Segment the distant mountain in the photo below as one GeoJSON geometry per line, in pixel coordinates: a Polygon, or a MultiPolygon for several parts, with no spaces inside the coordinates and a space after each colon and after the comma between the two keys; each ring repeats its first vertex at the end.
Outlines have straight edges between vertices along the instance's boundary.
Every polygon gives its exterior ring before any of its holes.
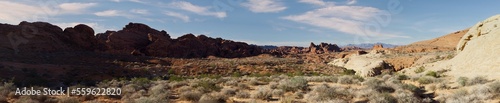
{"type": "Polygon", "coordinates": [[[366,49],[370,49],[371,48],[375,45],[378,44],[382,44],[384,48],[393,48],[397,46],[400,46],[398,45],[389,44],[383,43],[364,43],[360,44],[348,44],[341,47],[348,47],[353,46],[362,48],[366,49]]]}
{"type": "MultiPolygon", "coordinates": [[[[279,48],[277,47],[279,46],[269,45],[254,45],[259,47],[260,47],[260,48],[268,50],[273,49],[279,48]]],[[[253,44],[252,43],[252,45],[253,45],[253,44]]]]}

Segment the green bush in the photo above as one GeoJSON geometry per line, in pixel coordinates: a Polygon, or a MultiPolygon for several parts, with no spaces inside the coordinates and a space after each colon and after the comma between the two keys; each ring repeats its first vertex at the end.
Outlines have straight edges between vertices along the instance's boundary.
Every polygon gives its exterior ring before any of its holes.
{"type": "Polygon", "coordinates": [[[479,77],[475,77],[471,79],[470,80],[468,84],[469,85],[484,84],[490,81],[484,77],[478,76],[479,77]]]}
{"type": "Polygon", "coordinates": [[[243,91],[239,91],[238,93],[237,91],[235,96],[238,98],[249,98],[250,96],[251,95],[247,92],[243,91]]]}
{"type": "Polygon", "coordinates": [[[402,74],[398,74],[397,77],[398,80],[408,80],[410,78],[406,75],[402,74]]]}
{"type": "Polygon", "coordinates": [[[356,72],[354,70],[350,69],[344,69],[341,74],[342,75],[355,75],[356,72]]]}
{"type": "Polygon", "coordinates": [[[466,77],[460,77],[457,79],[457,83],[462,86],[467,86],[468,82],[468,78],[466,77]]]}
{"type": "Polygon", "coordinates": [[[425,67],[422,66],[420,67],[413,71],[416,73],[421,73],[425,71],[425,67]]]}
{"type": "Polygon", "coordinates": [[[433,71],[429,71],[424,75],[429,76],[431,76],[437,78],[439,77],[439,74],[437,72],[433,71]]]}
{"type": "Polygon", "coordinates": [[[206,90],[207,92],[214,91],[221,91],[219,90],[223,88],[219,86],[218,86],[216,82],[212,79],[202,79],[196,83],[198,84],[196,85],[192,86],[196,88],[200,87],[204,89],[202,90],[206,90]]]}
{"type": "Polygon", "coordinates": [[[252,96],[252,98],[257,99],[267,100],[271,98],[270,97],[272,96],[271,90],[267,88],[259,88],[252,96]]]}
{"type": "Polygon", "coordinates": [[[424,77],[420,77],[417,81],[418,83],[423,84],[427,84],[434,83],[435,82],[435,78],[434,77],[426,76],[422,76],[424,77]]]}
{"type": "Polygon", "coordinates": [[[304,77],[295,77],[289,80],[284,80],[280,81],[279,86],[278,84],[278,88],[279,88],[285,91],[293,91],[302,90],[306,90],[308,85],[307,82],[308,84],[307,80],[304,79],[304,77]]]}
{"type": "Polygon", "coordinates": [[[185,92],[184,92],[180,94],[180,98],[181,100],[194,101],[198,101],[201,97],[203,95],[202,92],[196,91],[187,91],[185,92]]]}
{"type": "Polygon", "coordinates": [[[225,95],[218,93],[208,93],[210,94],[205,94],[202,96],[201,97],[199,101],[199,103],[222,103],[226,102],[227,97],[225,95]]]}

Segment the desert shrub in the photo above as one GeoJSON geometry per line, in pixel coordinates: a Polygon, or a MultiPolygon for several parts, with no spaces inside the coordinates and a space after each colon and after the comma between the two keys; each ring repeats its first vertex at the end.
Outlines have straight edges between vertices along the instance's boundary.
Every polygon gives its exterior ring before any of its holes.
{"type": "Polygon", "coordinates": [[[336,89],[340,87],[328,87],[327,85],[323,84],[324,85],[320,85],[314,86],[312,91],[305,95],[306,98],[310,101],[316,102],[320,102],[332,100],[350,99],[350,98],[349,94],[346,93],[349,93],[338,89],[336,89]]]}
{"type": "Polygon", "coordinates": [[[97,100],[91,100],[89,101],[84,102],[87,103],[102,103],[97,100]]]}
{"type": "Polygon", "coordinates": [[[267,85],[271,88],[269,89],[276,89],[277,88],[279,84],[275,82],[271,82],[267,85]]]}
{"type": "Polygon", "coordinates": [[[199,101],[199,103],[224,103],[226,101],[227,97],[225,95],[218,93],[214,93],[216,92],[212,93],[205,94],[202,96],[201,97],[199,101]]]}
{"type": "Polygon", "coordinates": [[[366,79],[362,84],[368,86],[374,86],[379,85],[383,83],[384,82],[376,78],[370,77],[366,79]]]}
{"type": "Polygon", "coordinates": [[[22,96],[13,103],[41,103],[38,101],[33,99],[28,96],[22,96]]]}
{"type": "Polygon", "coordinates": [[[231,97],[229,96],[234,96],[236,93],[236,89],[230,88],[225,88],[221,89],[221,92],[220,93],[226,96],[231,97]]]}
{"type": "Polygon", "coordinates": [[[363,78],[359,76],[345,75],[338,78],[338,83],[343,84],[356,84],[365,80],[363,78]]]}
{"type": "Polygon", "coordinates": [[[396,103],[397,101],[397,99],[391,95],[387,93],[378,93],[376,94],[375,94],[369,97],[369,101],[370,99],[369,103],[396,103]]]}
{"type": "Polygon", "coordinates": [[[397,77],[398,80],[408,80],[410,78],[406,75],[402,74],[398,74],[397,77]]]}
{"type": "Polygon", "coordinates": [[[305,77],[295,77],[289,80],[284,80],[280,81],[280,82],[278,86],[278,88],[279,88],[285,91],[292,91],[303,90],[307,89],[308,83],[307,85],[307,81],[303,78],[305,77]]]}
{"type": "Polygon", "coordinates": [[[434,71],[429,71],[425,74],[427,76],[431,76],[436,78],[440,77],[438,73],[434,71]]]}
{"type": "Polygon", "coordinates": [[[214,91],[221,91],[219,90],[223,87],[218,86],[214,79],[202,79],[198,81],[196,85],[193,85],[193,87],[197,88],[201,88],[205,91],[207,92],[214,91]]]}
{"type": "Polygon", "coordinates": [[[198,101],[201,97],[203,94],[202,92],[198,91],[185,91],[187,92],[183,92],[180,94],[180,98],[181,100],[194,101],[198,101]]]}
{"type": "Polygon", "coordinates": [[[294,98],[290,96],[288,96],[284,97],[280,98],[280,99],[279,103],[295,103],[294,100],[294,98]]]}
{"type": "Polygon", "coordinates": [[[415,93],[404,91],[396,91],[395,94],[395,98],[397,98],[398,103],[422,103],[422,99],[421,99],[415,95],[413,94],[415,93]]]}
{"type": "Polygon", "coordinates": [[[475,77],[469,80],[471,81],[468,82],[468,86],[469,85],[484,84],[490,81],[488,80],[484,77],[480,76],[477,77],[475,77]]]}
{"type": "Polygon", "coordinates": [[[145,98],[143,99],[148,99],[161,102],[162,101],[168,101],[168,97],[170,94],[170,92],[168,86],[165,85],[167,84],[157,84],[159,85],[152,86],[149,90],[149,98],[145,98]]]}
{"type": "Polygon", "coordinates": [[[319,103],[349,103],[347,101],[340,99],[332,99],[334,100],[329,100],[318,102],[319,103]]]}
{"type": "Polygon", "coordinates": [[[151,80],[147,78],[132,78],[131,81],[131,83],[138,85],[144,88],[148,88],[150,86],[151,82],[151,80]]]}
{"type": "Polygon", "coordinates": [[[356,72],[354,70],[350,69],[343,69],[343,72],[342,70],[341,75],[355,75],[356,72]]]}
{"type": "Polygon", "coordinates": [[[237,86],[238,88],[243,89],[250,89],[250,88],[247,84],[243,83],[239,83],[237,86]]]}
{"type": "Polygon", "coordinates": [[[307,80],[309,82],[337,82],[338,78],[331,76],[314,76],[312,77],[308,77],[307,80]]]}
{"type": "Polygon", "coordinates": [[[267,100],[272,96],[271,90],[267,88],[261,88],[263,87],[259,88],[253,95],[252,93],[252,98],[256,99],[267,100]]]}
{"type": "Polygon", "coordinates": [[[419,90],[420,89],[416,86],[411,84],[403,84],[402,87],[403,89],[408,90],[414,92],[419,90]]]}
{"type": "Polygon", "coordinates": [[[466,77],[460,77],[457,79],[457,83],[462,86],[466,86],[468,82],[468,78],[466,77]]]}
{"type": "Polygon", "coordinates": [[[6,82],[4,83],[0,86],[0,95],[6,97],[8,96],[10,92],[15,91],[16,86],[15,88],[14,83],[10,83],[6,82]]]}
{"type": "Polygon", "coordinates": [[[283,96],[284,92],[283,90],[279,89],[273,89],[272,91],[272,95],[275,96],[279,97],[283,96]]]}
{"type": "Polygon", "coordinates": [[[167,100],[163,98],[148,97],[141,97],[139,98],[134,100],[135,102],[136,103],[168,103],[168,100],[167,100]]]}
{"type": "Polygon", "coordinates": [[[264,85],[264,83],[262,83],[255,78],[251,79],[248,83],[251,85],[255,86],[260,85],[264,85]]]}
{"type": "Polygon", "coordinates": [[[425,71],[425,67],[422,66],[420,67],[413,71],[416,73],[421,73],[425,71]]]}
{"type": "Polygon", "coordinates": [[[185,81],[179,81],[175,82],[171,82],[170,81],[169,86],[173,88],[178,88],[183,86],[187,86],[189,84],[185,81]]]}
{"type": "Polygon", "coordinates": [[[492,92],[499,93],[500,93],[500,82],[499,81],[495,81],[497,82],[494,82],[488,85],[489,87],[490,89],[491,87],[492,92]]]}
{"type": "Polygon", "coordinates": [[[437,80],[433,77],[427,76],[422,76],[424,77],[420,77],[417,81],[418,83],[423,84],[428,84],[433,83],[437,80]]]}
{"type": "Polygon", "coordinates": [[[237,86],[239,82],[236,80],[229,80],[225,82],[224,85],[227,86],[237,86]]]}
{"type": "Polygon", "coordinates": [[[243,91],[239,91],[235,93],[237,94],[235,96],[238,98],[249,98],[250,96],[251,95],[247,92],[243,91]]]}
{"type": "Polygon", "coordinates": [[[298,92],[295,92],[292,96],[297,99],[301,99],[305,97],[304,96],[305,93],[301,91],[296,91],[298,92]]]}
{"type": "Polygon", "coordinates": [[[72,97],[68,97],[64,96],[60,98],[59,99],[59,103],[80,103],[80,101],[76,98],[72,97]]]}

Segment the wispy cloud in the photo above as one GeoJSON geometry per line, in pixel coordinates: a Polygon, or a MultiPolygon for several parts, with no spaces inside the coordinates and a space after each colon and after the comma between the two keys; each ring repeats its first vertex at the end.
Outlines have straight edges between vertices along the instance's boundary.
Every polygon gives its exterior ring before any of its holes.
{"type": "Polygon", "coordinates": [[[186,15],[180,13],[169,11],[165,11],[164,13],[165,15],[181,19],[182,20],[185,22],[189,22],[190,21],[190,17],[186,15]]]}
{"type": "Polygon", "coordinates": [[[89,8],[97,5],[97,3],[63,3],[59,5],[59,8],[61,8],[61,10],[67,13],[74,13],[76,14],[81,13],[85,10],[89,8]]]}
{"type": "Polygon", "coordinates": [[[352,6],[330,6],[328,7],[322,8],[314,10],[298,15],[291,15],[282,18],[284,19],[307,24],[314,26],[333,29],[342,32],[350,34],[363,35],[362,30],[364,20],[367,21],[377,13],[382,11],[375,8],[370,7],[352,6]]]}
{"type": "Polygon", "coordinates": [[[133,13],[145,15],[150,14],[148,10],[144,9],[133,9],[129,11],[133,13]]]}
{"type": "Polygon", "coordinates": [[[56,3],[50,3],[35,5],[38,2],[24,2],[10,1],[6,1],[2,0],[0,3],[1,7],[7,9],[0,9],[0,18],[1,22],[9,23],[12,24],[16,24],[20,22],[21,21],[49,21],[54,16],[56,16],[62,14],[70,14],[83,11],[88,8],[92,6],[96,5],[96,3],[60,3],[54,2],[56,3]],[[75,7],[70,7],[75,5],[76,4],[80,4],[83,6],[75,7]],[[30,3],[32,4],[27,4],[30,3]]]}
{"type": "Polygon", "coordinates": [[[334,2],[326,2],[322,0],[299,0],[299,2],[304,3],[316,5],[323,6],[330,5],[334,5],[334,2]]]}
{"type": "Polygon", "coordinates": [[[357,0],[347,0],[347,4],[350,5],[356,4],[357,2],[357,0]]]}
{"type": "Polygon", "coordinates": [[[257,13],[264,13],[279,12],[284,10],[288,8],[282,4],[284,3],[282,3],[276,0],[247,0],[249,1],[241,4],[241,5],[248,8],[251,11],[257,13]]]}
{"type": "Polygon", "coordinates": [[[226,12],[216,12],[209,10],[212,8],[210,7],[206,7],[195,5],[189,2],[183,1],[177,1],[169,4],[169,6],[183,10],[187,11],[200,15],[209,16],[213,16],[219,18],[223,18],[227,17],[227,16],[226,12]]]}
{"type": "Polygon", "coordinates": [[[121,15],[118,13],[121,11],[115,10],[107,10],[105,11],[104,11],[93,13],[97,16],[101,16],[106,17],[117,16],[121,15]]]}
{"type": "Polygon", "coordinates": [[[119,17],[117,16],[121,17],[132,18],[136,16],[134,16],[129,14],[123,11],[117,10],[104,10],[106,11],[95,12],[94,15],[104,17],[119,17]]]}

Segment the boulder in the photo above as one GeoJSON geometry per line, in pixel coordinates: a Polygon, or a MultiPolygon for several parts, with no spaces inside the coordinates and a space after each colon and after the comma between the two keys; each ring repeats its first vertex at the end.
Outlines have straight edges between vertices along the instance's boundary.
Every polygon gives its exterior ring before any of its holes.
{"type": "Polygon", "coordinates": [[[85,25],[78,25],[73,28],[68,28],[63,31],[60,27],[44,22],[31,22],[33,23],[23,21],[18,25],[0,24],[0,48],[6,48],[13,51],[17,53],[30,52],[52,52],[71,51],[90,50],[94,50],[94,45],[97,43],[93,35],[94,33],[93,29],[85,25]]]}
{"type": "Polygon", "coordinates": [[[330,65],[332,65],[349,69],[356,71],[356,75],[363,76],[361,77],[366,77],[375,76],[381,73],[381,69],[382,70],[387,68],[387,64],[383,61],[385,60],[380,59],[381,54],[367,54],[365,55],[354,55],[347,58],[338,59],[332,60],[334,61],[327,63],[330,65]]]}
{"type": "Polygon", "coordinates": [[[458,77],[462,76],[467,77],[481,76],[485,76],[489,78],[500,79],[500,76],[498,72],[500,69],[500,15],[496,15],[478,23],[469,29],[469,30],[461,39],[459,43],[456,47],[457,55],[453,59],[449,60],[445,67],[449,67],[451,70],[449,74],[458,77]]]}
{"type": "Polygon", "coordinates": [[[79,24],[74,27],[70,27],[65,29],[64,32],[65,39],[62,40],[64,40],[69,43],[70,43],[74,46],[79,49],[92,51],[93,50],[97,48],[95,48],[98,44],[98,43],[94,35],[94,30],[90,27],[86,25],[82,24],[79,24]]]}

